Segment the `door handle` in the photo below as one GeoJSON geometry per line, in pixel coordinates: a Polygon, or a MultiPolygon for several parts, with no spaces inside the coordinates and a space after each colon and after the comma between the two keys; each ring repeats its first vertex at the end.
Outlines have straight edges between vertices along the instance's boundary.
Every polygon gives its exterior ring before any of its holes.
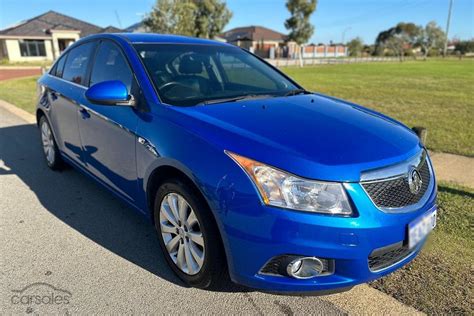
{"type": "Polygon", "coordinates": [[[88,109],[82,108],[79,110],[83,119],[86,119],[90,118],[91,115],[90,114],[87,110],[88,109]]]}
{"type": "Polygon", "coordinates": [[[54,100],[58,98],[61,94],[58,92],[54,90],[50,90],[50,93],[53,99],[54,100]]]}

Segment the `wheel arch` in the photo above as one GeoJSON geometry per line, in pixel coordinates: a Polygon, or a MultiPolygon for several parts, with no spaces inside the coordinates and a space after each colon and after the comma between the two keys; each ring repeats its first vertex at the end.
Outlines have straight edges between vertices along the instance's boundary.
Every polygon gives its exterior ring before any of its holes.
{"type": "Polygon", "coordinates": [[[42,116],[46,116],[46,113],[40,108],[39,107],[36,111],[36,125],[39,126],[39,123],[42,116]]]}
{"type": "Polygon", "coordinates": [[[153,216],[156,193],[161,184],[170,179],[177,178],[181,180],[192,187],[206,203],[209,207],[209,204],[202,193],[192,179],[183,171],[179,168],[170,164],[164,164],[155,168],[150,174],[147,181],[145,189],[146,195],[147,207],[150,213],[150,217],[154,223],[154,218],[153,216]]]}
{"type": "Polygon", "coordinates": [[[156,167],[150,172],[146,182],[146,202],[148,210],[150,214],[150,219],[154,225],[155,224],[154,215],[154,208],[156,193],[160,185],[164,183],[167,180],[176,178],[182,181],[193,189],[202,201],[209,209],[214,223],[218,229],[221,245],[225,254],[227,267],[229,264],[229,258],[228,247],[225,247],[227,241],[223,232],[223,227],[216,217],[211,205],[206,197],[199,188],[198,181],[187,168],[178,164],[168,161],[168,163],[163,163],[156,167]]]}

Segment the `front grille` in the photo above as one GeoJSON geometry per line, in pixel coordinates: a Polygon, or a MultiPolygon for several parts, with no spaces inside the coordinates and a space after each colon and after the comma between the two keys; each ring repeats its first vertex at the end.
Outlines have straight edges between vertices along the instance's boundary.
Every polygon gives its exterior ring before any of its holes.
{"type": "Polygon", "coordinates": [[[369,267],[372,272],[376,272],[386,268],[400,261],[409,256],[412,252],[408,247],[408,245],[405,245],[401,242],[396,244],[374,250],[368,257],[368,263],[369,267]]]}
{"type": "MultiPolygon", "coordinates": [[[[302,256],[288,255],[280,255],[273,258],[266,263],[261,269],[259,273],[262,274],[280,276],[288,276],[286,269],[288,264],[296,258],[302,256]]],[[[330,260],[319,258],[323,264],[324,268],[320,275],[327,275],[333,273],[334,263],[333,265],[333,260],[330,260]]]]}
{"type": "Polygon", "coordinates": [[[406,175],[392,179],[375,181],[363,183],[362,184],[365,190],[377,207],[384,208],[400,208],[412,205],[418,203],[425,194],[429,186],[431,179],[430,168],[426,157],[417,168],[422,178],[422,185],[420,191],[416,194],[411,193],[408,182],[408,176],[406,175]]]}

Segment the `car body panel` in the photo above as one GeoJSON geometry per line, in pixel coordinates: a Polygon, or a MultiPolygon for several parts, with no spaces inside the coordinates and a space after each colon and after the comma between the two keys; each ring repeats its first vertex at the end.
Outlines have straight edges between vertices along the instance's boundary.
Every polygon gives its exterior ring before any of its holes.
{"type": "Polygon", "coordinates": [[[271,98],[264,100],[256,100],[176,109],[184,114],[193,117],[209,125],[193,124],[197,129],[202,126],[204,131],[195,131],[199,133],[206,133],[206,139],[214,140],[220,146],[230,151],[290,172],[303,177],[331,181],[359,181],[361,172],[408,159],[420,151],[421,147],[418,136],[404,126],[359,107],[317,95],[302,95],[300,96],[271,98]],[[236,139],[232,143],[227,140],[236,139]]]}
{"type": "Polygon", "coordinates": [[[151,178],[162,167],[175,168],[188,177],[199,189],[211,209],[222,237],[231,278],[237,283],[269,291],[296,292],[310,292],[345,287],[372,280],[395,270],[413,259],[421,248],[422,243],[408,256],[391,267],[375,273],[368,270],[367,257],[374,249],[406,240],[406,230],[409,223],[436,206],[436,185],[424,206],[412,212],[397,214],[384,213],[376,207],[367,195],[359,182],[362,172],[395,164],[407,160],[423,150],[423,146],[413,132],[403,125],[383,115],[354,104],[319,94],[283,97],[192,107],[179,107],[162,104],[148,74],[131,43],[152,43],[218,45],[229,45],[212,41],[175,36],[132,34],[105,34],[87,37],[69,47],[66,52],[86,41],[105,39],[112,40],[120,46],[134,73],[142,94],[139,107],[108,106],[93,104],[85,98],[85,88],[47,74],[43,75],[37,82],[45,89],[37,108],[49,119],[63,157],[74,166],[100,183],[153,222],[153,213],[149,198],[155,192],[148,192],[151,178]],[[342,182],[354,208],[354,215],[343,217],[289,210],[264,205],[252,182],[245,172],[226,154],[226,149],[306,178],[342,182]],[[335,274],[304,280],[259,274],[261,267],[273,257],[283,254],[292,254],[336,259],[335,274]],[[51,97],[53,89],[72,102],[61,104],[51,97]]]}
{"type": "Polygon", "coordinates": [[[82,152],[76,148],[80,148],[80,139],[77,114],[79,109],[79,103],[76,101],[78,97],[83,94],[86,89],[84,87],[67,82],[63,80],[57,80],[48,76],[44,76],[44,84],[48,86],[47,97],[54,111],[51,111],[51,115],[50,120],[52,125],[58,128],[53,128],[55,132],[56,140],[61,151],[68,155],[74,160],[78,162],[83,162],[82,152]]]}
{"type": "Polygon", "coordinates": [[[84,100],[85,104],[81,104],[78,113],[79,128],[81,137],[82,151],[86,167],[95,175],[133,201],[135,199],[138,187],[137,178],[135,146],[137,142],[136,131],[138,120],[136,113],[136,109],[126,106],[112,106],[96,105],[84,100]]]}

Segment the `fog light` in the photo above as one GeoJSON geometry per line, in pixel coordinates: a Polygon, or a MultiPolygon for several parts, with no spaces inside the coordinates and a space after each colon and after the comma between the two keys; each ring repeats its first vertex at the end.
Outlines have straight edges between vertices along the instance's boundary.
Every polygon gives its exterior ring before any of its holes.
{"type": "Polygon", "coordinates": [[[287,272],[289,276],[299,279],[307,279],[315,277],[321,274],[324,268],[323,262],[319,259],[315,257],[299,257],[288,264],[287,268],[287,272]]]}

